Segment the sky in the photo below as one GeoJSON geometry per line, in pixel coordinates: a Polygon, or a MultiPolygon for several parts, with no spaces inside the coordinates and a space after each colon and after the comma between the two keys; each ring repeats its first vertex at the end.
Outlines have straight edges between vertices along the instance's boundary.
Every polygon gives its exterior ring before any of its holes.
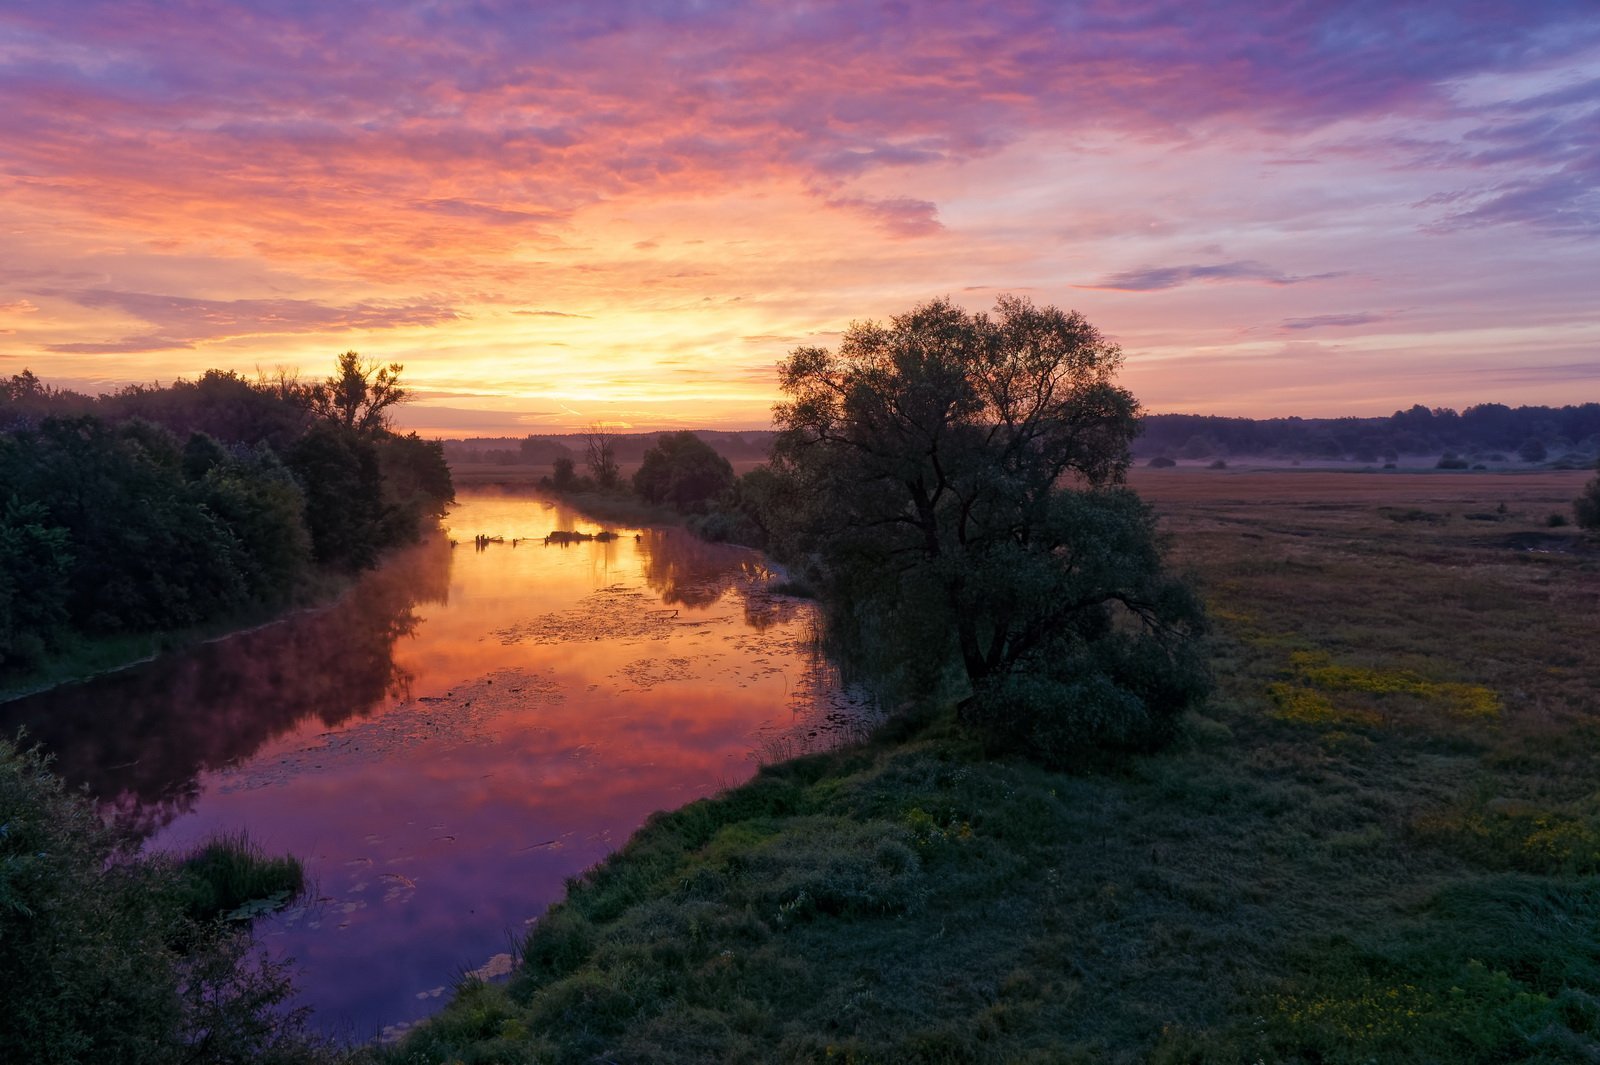
{"type": "Polygon", "coordinates": [[[940,296],[983,311],[1003,292],[1081,312],[1126,353],[1120,379],[1150,411],[1259,416],[1383,415],[1403,407],[1600,401],[1600,7],[1595,0],[1139,0],[954,3],[543,2],[0,0],[0,377],[30,369],[51,384],[94,392],[226,369],[325,376],[342,350],[401,365],[414,397],[398,421],[426,435],[519,435],[588,426],[758,428],[769,424],[779,361],[796,346],[832,346],[852,321],[884,320],[940,296]]]}

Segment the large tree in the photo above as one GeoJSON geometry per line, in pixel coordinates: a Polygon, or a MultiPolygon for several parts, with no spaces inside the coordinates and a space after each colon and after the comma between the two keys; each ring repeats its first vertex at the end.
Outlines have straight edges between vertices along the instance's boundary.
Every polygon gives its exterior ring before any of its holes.
{"type": "Polygon", "coordinates": [[[594,422],[587,428],[584,437],[588,464],[595,482],[600,489],[610,491],[620,483],[620,468],[615,455],[616,432],[602,423],[594,422]]]}
{"type": "Polygon", "coordinates": [[[398,362],[383,366],[373,362],[363,362],[356,351],[346,351],[337,358],[336,373],[324,381],[309,388],[308,397],[310,408],[317,414],[345,428],[371,436],[389,427],[390,408],[409,400],[409,392],[400,385],[399,376],[404,367],[398,362]]]}
{"type": "Polygon", "coordinates": [[[962,714],[993,737],[1030,748],[1050,760],[1066,759],[1087,745],[1150,746],[1167,738],[1179,713],[1205,690],[1205,673],[1193,642],[1204,621],[1195,597],[1163,571],[1151,511],[1121,484],[1138,424],[1136,399],[1113,382],[1122,354],[1080,315],[1003,296],[991,317],[936,300],[884,324],[853,323],[836,352],[799,348],[780,367],[785,401],[776,408],[775,470],[786,483],[778,550],[809,565],[843,641],[906,679],[932,684],[954,666],[969,692],[962,714]]]}

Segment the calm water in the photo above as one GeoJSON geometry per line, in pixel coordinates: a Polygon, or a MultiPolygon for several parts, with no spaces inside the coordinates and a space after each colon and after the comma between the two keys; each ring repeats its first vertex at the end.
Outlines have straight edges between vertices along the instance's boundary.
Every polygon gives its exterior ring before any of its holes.
{"type": "Polygon", "coordinates": [[[400,555],[333,606],[106,678],[0,707],[0,726],[11,734],[20,723],[55,753],[63,776],[87,784],[157,848],[186,848],[215,833],[245,831],[268,851],[299,854],[314,885],[306,902],[258,926],[272,951],[298,960],[303,997],[324,1030],[359,1040],[394,1030],[435,1010],[462,972],[503,973],[513,945],[573,876],[617,848],[647,816],[747,779],[763,751],[817,745],[859,718],[861,710],[810,650],[811,608],[767,591],[768,572],[754,552],[700,543],[681,531],[621,530],[619,539],[560,545],[511,541],[557,529],[600,530],[565,508],[527,497],[469,495],[445,522],[459,546],[440,539],[400,555]],[[506,538],[479,551],[476,533],[506,538]]]}

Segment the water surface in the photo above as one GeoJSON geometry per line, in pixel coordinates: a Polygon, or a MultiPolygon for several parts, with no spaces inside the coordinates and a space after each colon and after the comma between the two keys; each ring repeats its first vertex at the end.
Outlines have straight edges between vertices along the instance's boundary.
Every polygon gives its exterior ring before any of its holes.
{"type": "Polygon", "coordinates": [[[217,833],[244,831],[269,851],[299,854],[314,884],[306,902],[258,926],[272,950],[297,959],[303,996],[323,1029],[360,1040],[393,1031],[438,1007],[461,973],[502,974],[514,944],[572,876],[613,851],[648,816],[747,779],[764,750],[803,748],[856,723],[862,710],[812,650],[810,605],[773,594],[761,555],[699,542],[680,530],[619,530],[616,540],[545,545],[549,530],[602,530],[565,508],[528,497],[468,494],[447,518],[448,534],[400,554],[334,605],[133,669],[0,707],[0,727],[23,725],[56,754],[62,775],[87,785],[157,848],[182,849],[217,833]],[[477,534],[504,538],[479,548],[477,534]]]}

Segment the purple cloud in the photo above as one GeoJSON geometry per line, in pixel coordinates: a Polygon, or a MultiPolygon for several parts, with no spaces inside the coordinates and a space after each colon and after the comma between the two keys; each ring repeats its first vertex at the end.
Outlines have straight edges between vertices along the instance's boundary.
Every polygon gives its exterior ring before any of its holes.
{"type": "Polygon", "coordinates": [[[1289,330],[1306,330],[1330,327],[1351,327],[1388,320],[1392,316],[1368,312],[1354,312],[1356,313],[1328,314],[1299,318],[1283,319],[1282,328],[1289,330]]]}
{"type": "Polygon", "coordinates": [[[937,218],[938,210],[937,205],[929,201],[910,198],[875,199],[862,197],[836,197],[825,201],[828,207],[855,211],[865,216],[890,235],[909,238],[928,236],[943,230],[943,225],[937,218]]]}
{"type": "Polygon", "coordinates": [[[1301,276],[1289,275],[1256,261],[1240,260],[1214,264],[1196,264],[1172,266],[1147,266],[1111,275],[1095,283],[1073,286],[1085,289],[1136,292],[1165,290],[1196,282],[1252,281],[1275,286],[1282,286],[1329,279],[1344,276],[1340,271],[1301,276]]]}

